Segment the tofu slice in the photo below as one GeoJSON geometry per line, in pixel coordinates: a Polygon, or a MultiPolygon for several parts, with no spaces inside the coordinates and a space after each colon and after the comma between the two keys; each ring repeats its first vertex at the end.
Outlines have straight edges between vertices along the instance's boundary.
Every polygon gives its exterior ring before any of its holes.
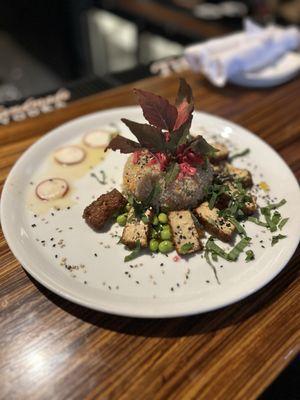
{"type": "Polygon", "coordinates": [[[128,214],[127,222],[122,234],[121,241],[124,244],[129,248],[132,249],[136,247],[136,243],[139,239],[142,249],[148,247],[148,243],[150,234],[150,229],[153,216],[153,211],[148,209],[145,213],[145,215],[149,221],[145,222],[141,219],[138,219],[135,215],[134,207],[133,209],[132,207],[128,214]]]}
{"type": "Polygon", "coordinates": [[[174,243],[177,253],[182,254],[189,254],[197,251],[202,250],[203,246],[199,238],[199,234],[191,213],[189,210],[184,210],[182,211],[173,211],[169,212],[168,216],[169,224],[170,224],[174,243]]]}
{"type": "Polygon", "coordinates": [[[244,187],[251,187],[253,184],[252,176],[250,172],[246,169],[242,169],[235,167],[232,165],[228,163],[226,163],[226,169],[228,174],[234,179],[239,179],[244,187]]]}
{"type": "Polygon", "coordinates": [[[226,242],[230,242],[232,239],[236,229],[234,225],[230,221],[226,221],[222,216],[221,218],[218,214],[219,211],[216,207],[210,210],[208,202],[204,202],[198,207],[194,211],[199,220],[207,231],[219,239],[226,242]]]}
{"type": "Polygon", "coordinates": [[[247,216],[254,214],[257,209],[257,204],[256,200],[257,200],[256,196],[255,196],[251,194],[250,193],[251,201],[245,203],[245,205],[243,209],[243,211],[247,216]]]}
{"type": "Polygon", "coordinates": [[[210,158],[210,161],[213,163],[218,163],[222,161],[227,159],[229,155],[229,151],[226,145],[223,144],[218,142],[211,143],[212,146],[217,150],[218,150],[214,155],[214,156],[210,158]]]}

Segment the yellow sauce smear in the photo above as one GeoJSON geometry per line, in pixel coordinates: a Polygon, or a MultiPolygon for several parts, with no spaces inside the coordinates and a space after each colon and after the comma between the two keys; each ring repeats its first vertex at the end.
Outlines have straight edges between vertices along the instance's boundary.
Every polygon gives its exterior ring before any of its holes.
{"type": "Polygon", "coordinates": [[[59,164],[54,158],[53,154],[49,156],[48,160],[46,160],[46,167],[43,173],[40,174],[35,180],[33,185],[29,189],[26,203],[29,210],[38,215],[45,214],[52,209],[63,209],[71,206],[77,203],[76,199],[74,196],[74,184],[76,180],[84,176],[105,159],[106,155],[103,148],[91,148],[81,144],[77,144],[86,151],[86,157],[82,162],[72,165],[67,165],[59,164]],[[40,199],[36,194],[36,186],[42,181],[51,178],[62,178],[66,180],[70,188],[63,198],[48,201],[40,199]]]}

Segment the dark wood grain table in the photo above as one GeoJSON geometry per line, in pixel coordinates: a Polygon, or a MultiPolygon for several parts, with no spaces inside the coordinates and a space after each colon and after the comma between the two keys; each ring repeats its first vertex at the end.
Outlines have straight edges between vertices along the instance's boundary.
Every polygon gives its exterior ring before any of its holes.
{"type": "MultiPolygon", "coordinates": [[[[112,316],[89,310],[66,301],[48,291],[27,275],[9,249],[2,234],[0,234],[0,399],[8,399],[137,399],[255,399],[293,359],[299,350],[299,284],[298,273],[300,254],[299,249],[284,270],[262,290],[241,302],[217,311],[198,316],[165,320],[141,320],[112,316]]],[[[186,73],[186,78],[193,87],[197,108],[233,120],[254,132],[274,147],[287,162],[297,177],[300,178],[300,79],[296,79],[280,87],[264,90],[253,90],[229,86],[224,89],[214,88],[199,76],[186,73]]],[[[0,183],[1,187],[14,162],[33,143],[49,130],[72,118],[98,110],[136,103],[131,91],[134,86],[156,92],[173,100],[177,89],[177,76],[154,78],[144,80],[71,103],[64,109],[33,119],[0,128],[0,183]]]]}

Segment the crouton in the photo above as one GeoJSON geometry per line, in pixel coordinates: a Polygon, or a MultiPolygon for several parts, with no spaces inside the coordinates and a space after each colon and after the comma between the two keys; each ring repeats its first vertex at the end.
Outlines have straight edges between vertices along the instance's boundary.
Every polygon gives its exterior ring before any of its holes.
{"type": "Polygon", "coordinates": [[[227,159],[229,155],[229,151],[226,145],[225,145],[221,143],[215,142],[210,144],[217,150],[214,154],[214,155],[210,157],[210,161],[215,164],[216,163],[218,163],[227,159]]]}
{"type": "Polygon", "coordinates": [[[139,241],[142,248],[148,247],[148,243],[150,234],[150,228],[153,216],[153,212],[151,210],[147,210],[144,214],[142,218],[137,218],[135,212],[134,208],[131,208],[128,214],[127,222],[122,234],[121,241],[124,244],[129,248],[132,249],[136,247],[136,242],[139,241]]]}
{"type": "Polygon", "coordinates": [[[107,193],[102,195],[85,208],[83,213],[83,217],[88,225],[92,227],[93,229],[98,230],[105,224],[108,219],[112,217],[115,213],[124,208],[127,202],[126,198],[116,189],[114,189],[107,193]]]}
{"type": "Polygon", "coordinates": [[[169,223],[171,227],[172,234],[174,243],[177,253],[182,254],[189,254],[197,251],[202,249],[203,247],[199,237],[197,229],[191,213],[189,210],[185,210],[181,211],[173,211],[169,212],[168,217],[169,223]]]}
{"type": "Polygon", "coordinates": [[[246,169],[242,169],[235,167],[232,165],[228,163],[226,163],[225,167],[227,172],[232,178],[232,179],[236,180],[238,179],[246,189],[246,187],[250,187],[254,184],[253,183],[251,172],[246,169]]]}
{"type": "Polygon", "coordinates": [[[209,202],[205,202],[198,206],[194,211],[199,220],[207,231],[219,239],[226,242],[230,242],[232,239],[236,229],[234,225],[229,221],[226,220],[218,214],[219,210],[215,207],[211,209],[209,207],[209,202]]]}

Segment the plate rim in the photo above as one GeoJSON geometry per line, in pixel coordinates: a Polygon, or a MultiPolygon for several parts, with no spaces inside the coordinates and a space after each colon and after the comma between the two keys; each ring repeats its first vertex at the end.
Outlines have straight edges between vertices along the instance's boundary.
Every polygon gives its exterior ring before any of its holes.
{"type": "MultiPolygon", "coordinates": [[[[192,306],[196,300],[189,300],[185,302],[187,309],[180,311],[173,310],[166,313],[158,312],[159,304],[157,304],[156,310],[153,309],[140,312],[129,307],[129,311],[125,308],[120,310],[115,304],[111,306],[104,304],[96,304],[80,299],[80,296],[70,293],[69,289],[62,291],[59,284],[53,283],[51,278],[45,279],[40,275],[29,265],[24,261],[24,257],[19,251],[14,240],[10,235],[8,225],[10,221],[6,217],[6,199],[9,183],[19,166],[28,156],[29,151],[34,151],[35,144],[45,141],[57,130],[64,128],[64,126],[93,117],[102,113],[113,112],[119,113],[129,109],[133,111],[140,111],[139,106],[125,106],[106,109],[76,117],[52,129],[31,145],[18,159],[11,169],[5,181],[1,195],[0,214],[2,230],[6,241],[11,251],[24,270],[38,282],[52,292],[65,299],[79,305],[98,311],[115,315],[121,316],[141,318],[172,318],[199,314],[220,309],[242,300],[261,289],[274,279],[285,267],[295,252],[300,240],[300,234],[297,240],[294,240],[294,244],[286,257],[279,267],[278,267],[256,286],[246,291],[241,295],[219,304],[203,307],[199,309],[198,304],[192,306]],[[191,307],[188,306],[191,302],[191,307]]],[[[263,144],[277,157],[284,163],[288,173],[293,180],[295,185],[298,186],[297,180],[293,172],[283,158],[266,142],[243,126],[231,121],[213,114],[196,110],[195,112],[220,121],[225,124],[229,124],[235,128],[244,130],[251,136],[263,144]]]]}

